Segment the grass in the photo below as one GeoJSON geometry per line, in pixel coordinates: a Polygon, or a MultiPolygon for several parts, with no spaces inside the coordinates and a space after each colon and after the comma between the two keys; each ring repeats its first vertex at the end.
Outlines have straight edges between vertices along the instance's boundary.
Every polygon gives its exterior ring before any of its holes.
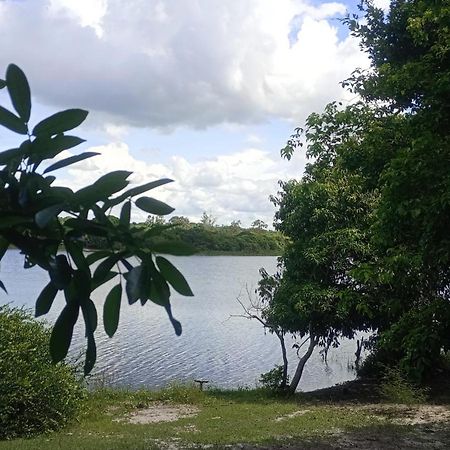
{"type": "Polygon", "coordinates": [[[271,445],[293,442],[322,441],[333,432],[340,430],[354,434],[366,428],[389,426],[388,418],[363,408],[359,409],[353,402],[329,401],[326,397],[303,395],[287,398],[276,396],[261,389],[229,391],[213,389],[202,391],[195,387],[176,385],[160,391],[132,391],[113,389],[100,389],[90,394],[79,421],[59,432],[34,438],[0,442],[0,449],[78,449],[155,449],[168,448],[169,444],[178,448],[201,448],[207,444],[220,448],[226,445],[241,443],[271,445]],[[129,413],[148,406],[155,402],[195,405],[199,411],[195,417],[182,418],[177,421],[135,425],[122,420],[129,413]]]}

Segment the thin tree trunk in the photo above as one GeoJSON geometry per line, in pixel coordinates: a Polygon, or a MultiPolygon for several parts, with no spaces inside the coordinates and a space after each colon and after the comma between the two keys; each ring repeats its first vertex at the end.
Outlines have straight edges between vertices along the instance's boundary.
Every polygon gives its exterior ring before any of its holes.
{"type": "Polygon", "coordinates": [[[295,393],[302,375],[306,362],[308,361],[314,349],[317,344],[318,340],[314,335],[310,334],[310,341],[308,349],[304,355],[300,359],[297,366],[295,373],[289,386],[289,391],[291,394],[295,393]]]}
{"type": "Polygon", "coordinates": [[[288,362],[286,349],[284,337],[284,333],[277,331],[276,330],[276,334],[280,341],[281,348],[282,352],[283,364],[283,370],[282,379],[280,387],[281,389],[285,390],[287,385],[288,367],[288,362]]]}

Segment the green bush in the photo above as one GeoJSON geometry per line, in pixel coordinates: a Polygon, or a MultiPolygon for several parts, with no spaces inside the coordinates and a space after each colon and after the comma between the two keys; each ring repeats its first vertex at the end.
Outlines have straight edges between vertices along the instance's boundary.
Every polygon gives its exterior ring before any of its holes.
{"type": "Polygon", "coordinates": [[[64,363],[53,364],[49,352],[50,331],[41,323],[37,321],[27,312],[21,309],[15,309],[0,305],[0,439],[7,439],[55,430],[65,424],[77,414],[85,393],[80,377],[76,375],[74,368],[64,363]]]}
{"type": "Polygon", "coordinates": [[[283,367],[280,365],[276,365],[274,368],[267,372],[260,375],[259,381],[264,388],[272,391],[276,391],[280,389],[282,385],[283,375],[283,367]]]}
{"type": "Polygon", "coordinates": [[[424,403],[427,397],[425,389],[416,386],[406,380],[399,368],[386,368],[380,387],[380,394],[386,401],[394,403],[409,404],[415,404],[424,403]]]}

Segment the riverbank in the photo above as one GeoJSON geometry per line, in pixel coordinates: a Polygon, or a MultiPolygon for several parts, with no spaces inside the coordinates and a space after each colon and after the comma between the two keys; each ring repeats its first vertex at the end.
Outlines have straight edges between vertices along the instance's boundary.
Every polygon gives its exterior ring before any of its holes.
{"type": "Polygon", "coordinates": [[[358,448],[383,449],[444,448],[450,441],[450,391],[448,383],[430,391],[428,401],[422,404],[396,404],[382,402],[375,381],[354,381],[335,387],[285,398],[273,395],[261,389],[229,391],[210,389],[201,392],[197,387],[175,386],[159,391],[128,391],[113,389],[100,389],[90,394],[78,422],[56,433],[29,439],[0,442],[0,449],[143,449],[233,448],[248,449],[313,449],[358,448]]]}

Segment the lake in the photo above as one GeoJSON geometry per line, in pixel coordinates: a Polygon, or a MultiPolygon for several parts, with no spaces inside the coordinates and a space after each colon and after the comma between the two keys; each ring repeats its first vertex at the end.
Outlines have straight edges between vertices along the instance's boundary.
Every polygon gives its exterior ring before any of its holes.
{"type": "MultiPolygon", "coordinates": [[[[168,258],[182,271],[189,283],[196,297],[183,297],[175,293],[172,297],[172,307],[174,315],[183,324],[183,334],[178,338],[175,334],[163,308],[148,302],[143,308],[139,303],[129,306],[123,298],[119,328],[114,337],[110,339],[103,330],[101,318],[103,300],[115,282],[104,285],[95,291],[93,298],[99,313],[99,326],[96,332],[98,358],[94,372],[113,385],[156,388],[166,385],[172,381],[189,381],[195,378],[208,379],[212,385],[228,388],[254,387],[261,373],[266,372],[282,362],[278,339],[265,331],[257,321],[232,316],[244,313],[236,298],[248,304],[247,290],[253,292],[259,278],[259,268],[264,267],[270,274],[276,270],[276,257],[248,256],[197,256],[173,257],[168,258]]],[[[23,270],[23,259],[18,250],[8,250],[1,262],[0,277],[8,289],[9,296],[0,291],[0,304],[8,303],[33,309],[35,300],[48,281],[48,274],[39,268],[23,270]]],[[[330,349],[326,365],[317,350],[307,364],[299,388],[304,391],[325,387],[354,378],[355,374],[352,366],[354,361],[355,343],[344,339],[339,349],[330,349]]],[[[76,327],[71,353],[73,357],[79,355],[84,345],[84,326],[80,320],[76,327]]],[[[64,304],[64,298],[59,295],[45,320],[53,322],[64,304]]],[[[295,352],[291,350],[291,374],[294,370],[295,352]]]]}

